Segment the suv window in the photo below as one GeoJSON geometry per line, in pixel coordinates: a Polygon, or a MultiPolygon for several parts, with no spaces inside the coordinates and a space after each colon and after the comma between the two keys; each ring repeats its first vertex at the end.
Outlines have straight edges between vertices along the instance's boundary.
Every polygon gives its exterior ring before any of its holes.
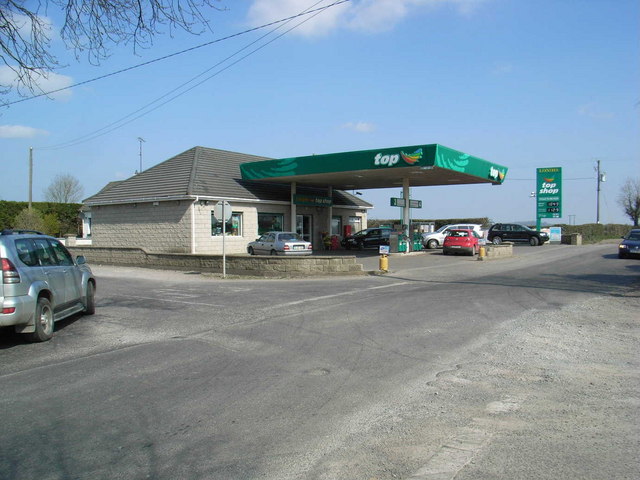
{"type": "Polygon", "coordinates": [[[64,266],[73,266],[73,261],[72,257],[63,245],[56,241],[51,241],[50,243],[55,254],[57,258],[58,264],[64,266]]]}
{"type": "Polygon", "coordinates": [[[18,256],[21,262],[28,266],[38,266],[38,261],[35,252],[33,243],[27,239],[19,239],[15,241],[15,245],[18,256]]]}
{"type": "Polygon", "coordinates": [[[36,254],[38,261],[41,266],[55,266],[57,263],[56,257],[47,240],[43,238],[33,239],[36,249],[36,254]]]}

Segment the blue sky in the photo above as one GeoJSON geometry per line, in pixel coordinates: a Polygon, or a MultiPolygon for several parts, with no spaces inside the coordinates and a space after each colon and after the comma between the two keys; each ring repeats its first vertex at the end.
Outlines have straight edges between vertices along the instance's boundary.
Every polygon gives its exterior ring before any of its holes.
{"type": "MultiPolygon", "coordinates": [[[[39,201],[54,175],[71,174],[77,177],[89,197],[110,181],[128,178],[139,168],[139,140],[144,137],[142,166],[146,169],[196,145],[277,158],[355,150],[438,143],[510,168],[503,186],[412,187],[412,197],[423,201],[423,209],[411,211],[414,218],[488,217],[495,221],[535,220],[535,200],[528,195],[534,190],[536,167],[563,167],[564,222],[593,223],[596,217],[596,159],[600,160],[607,181],[601,185],[601,223],[629,223],[615,200],[626,178],[640,178],[640,3],[636,0],[356,0],[331,8],[220,73],[215,68],[199,78],[213,77],[163,106],[111,132],[66,148],[49,148],[81,139],[139,110],[257,40],[265,31],[252,33],[56,94],[53,99],[39,98],[0,109],[0,154],[5,173],[0,200],[27,200],[29,146],[34,146],[34,201],[39,201]]],[[[77,62],[55,37],[52,46],[67,66],[55,72],[46,88],[83,81],[300,12],[317,0],[225,0],[226,11],[210,13],[212,31],[196,37],[184,34],[157,36],[152,48],[136,52],[124,45],[113,50],[111,57],[95,68],[82,58],[77,62]]],[[[401,196],[399,189],[363,191],[363,198],[375,205],[370,218],[399,218],[401,209],[389,206],[389,197],[401,196]]],[[[255,48],[257,44],[234,57],[235,61],[255,48]]],[[[59,18],[50,17],[53,26],[59,26],[59,18]]]]}

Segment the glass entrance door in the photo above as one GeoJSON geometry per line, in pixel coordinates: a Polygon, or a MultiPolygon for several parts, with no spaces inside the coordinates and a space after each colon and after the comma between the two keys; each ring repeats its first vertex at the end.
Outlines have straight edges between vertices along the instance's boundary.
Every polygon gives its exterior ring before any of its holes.
{"type": "Polygon", "coordinates": [[[310,242],[312,241],[312,215],[296,215],[296,233],[302,236],[303,239],[310,242]]]}

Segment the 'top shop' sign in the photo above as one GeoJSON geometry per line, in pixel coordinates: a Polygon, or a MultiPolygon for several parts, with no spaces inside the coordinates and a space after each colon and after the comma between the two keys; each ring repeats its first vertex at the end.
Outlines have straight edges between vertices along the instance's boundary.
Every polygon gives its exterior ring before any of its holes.
{"type": "Polygon", "coordinates": [[[560,218],[562,215],[562,168],[560,167],[537,168],[537,191],[536,195],[537,201],[537,218],[560,218]]]}

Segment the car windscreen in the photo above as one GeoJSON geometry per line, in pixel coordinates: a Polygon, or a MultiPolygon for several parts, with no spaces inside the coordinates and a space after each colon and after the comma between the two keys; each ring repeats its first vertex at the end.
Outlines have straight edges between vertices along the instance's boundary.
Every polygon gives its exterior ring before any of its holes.
{"type": "Polygon", "coordinates": [[[636,232],[631,232],[627,235],[626,239],[640,241],[640,231],[636,232]]]}

